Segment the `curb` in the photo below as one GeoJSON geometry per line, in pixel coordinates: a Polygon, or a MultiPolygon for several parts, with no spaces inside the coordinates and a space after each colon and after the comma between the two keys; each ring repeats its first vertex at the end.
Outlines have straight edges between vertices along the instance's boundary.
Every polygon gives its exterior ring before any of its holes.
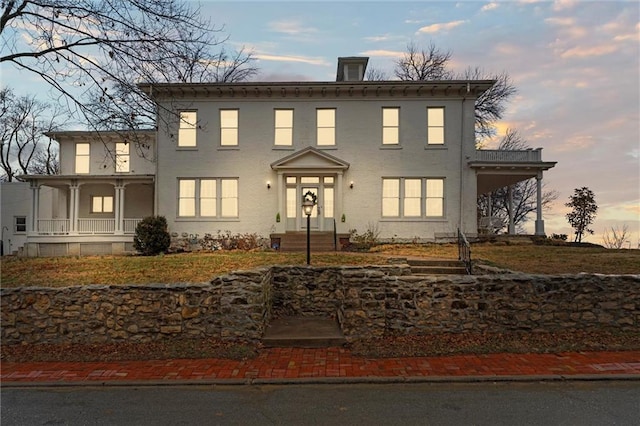
{"type": "Polygon", "coordinates": [[[3,381],[1,384],[3,388],[55,388],[78,387],[163,387],[186,386],[267,386],[290,385],[326,385],[381,384],[409,384],[432,383],[436,384],[459,383],[511,383],[558,382],[581,382],[630,381],[640,381],[640,374],[577,374],[575,375],[538,375],[520,376],[516,375],[458,376],[390,377],[375,376],[359,377],[327,377],[305,378],[266,378],[244,379],[204,379],[182,380],[98,381],[38,382],[9,382],[3,381]]]}

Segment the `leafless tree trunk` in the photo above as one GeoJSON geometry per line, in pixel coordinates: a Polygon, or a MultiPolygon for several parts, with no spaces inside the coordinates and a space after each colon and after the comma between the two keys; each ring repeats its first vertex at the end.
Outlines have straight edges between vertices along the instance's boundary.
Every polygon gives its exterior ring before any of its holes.
{"type": "Polygon", "coordinates": [[[57,129],[57,121],[61,115],[59,109],[48,104],[37,100],[34,96],[28,96],[16,97],[9,88],[2,88],[0,92],[0,129],[1,147],[0,164],[3,174],[3,180],[12,181],[18,176],[24,174],[41,173],[52,174],[57,172],[57,145],[50,140],[46,143],[44,133],[57,129]]]}
{"type": "Polygon", "coordinates": [[[629,230],[627,224],[623,224],[622,228],[617,227],[612,227],[606,230],[603,236],[603,242],[606,248],[615,249],[621,249],[626,241],[628,243],[629,235],[629,230]]]}

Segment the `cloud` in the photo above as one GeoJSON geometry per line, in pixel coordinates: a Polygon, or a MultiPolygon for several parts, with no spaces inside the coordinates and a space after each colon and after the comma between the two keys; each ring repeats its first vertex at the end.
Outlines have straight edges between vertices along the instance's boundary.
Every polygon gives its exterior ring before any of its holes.
{"type": "Polygon", "coordinates": [[[481,9],[482,12],[485,12],[497,9],[499,6],[500,5],[496,2],[490,2],[492,3],[485,4],[481,9]]]}
{"type": "Polygon", "coordinates": [[[319,32],[316,28],[310,27],[296,21],[278,21],[268,23],[268,26],[271,31],[279,33],[283,33],[289,35],[296,35],[311,34],[319,32]]]}
{"type": "Polygon", "coordinates": [[[400,57],[405,53],[402,51],[378,50],[368,50],[366,51],[360,52],[359,54],[368,56],[379,57],[388,57],[393,58],[400,57]]]}
{"type": "Polygon", "coordinates": [[[460,20],[456,21],[453,21],[445,23],[438,23],[422,27],[416,32],[420,33],[435,33],[452,29],[461,25],[469,21],[465,20],[460,20]]]}
{"type": "Polygon", "coordinates": [[[614,45],[597,45],[593,46],[579,46],[566,50],[560,54],[560,57],[565,59],[572,58],[584,58],[588,57],[601,56],[616,52],[618,49],[618,47],[614,45]]]}
{"type": "Polygon", "coordinates": [[[575,6],[578,4],[578,0],[556,0],[553,4],[553,10],[555,11],[559,11],[573,8],[575,6]]]}
{"type": "Polygon", "coordinates": [[[333,65],[327,61],[323,58],[315,57],[293,56],[287,55],[273,55],[265,53],[255,53],[254,57],[259,60],[269,61],[284,62],[288,62],[303,63],[313,65],[324,66],[328,66],[333,65]]]}

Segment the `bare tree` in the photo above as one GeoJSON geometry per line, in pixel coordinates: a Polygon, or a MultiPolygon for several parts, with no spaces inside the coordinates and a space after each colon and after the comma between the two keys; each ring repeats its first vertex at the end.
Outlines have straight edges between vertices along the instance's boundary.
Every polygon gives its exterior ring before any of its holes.
{"type": "Polygon", "coordinates": [[[421,49],[412,42],[407,46],[407,50],[402,57],[396,61],[395,76],[401,80],[441,80],[458,79],[493,80],[497,82],[476,100],[475,109],[476,135],[480,139],[494,135],[494,123],[501,118],[504,112],[506,103],[517,91],[506,72],[499,74],[491,74],[477,67],[470,67],[461,73],[455,73],[449,69],[449,63],[452,55],[451,51],[442,51],[431,42],[427,49],[421,49]]]}
{"type": "Polygon", "coordinates": [[[396,77],[401,80],[411,80],[415,81],[422,80],[438,80],[449,79],[453,77],[452,73],[448,68],[448,63],[451,57],[451,51],[443,51],[438,48],[432,43],[425,49],[420,49],[413,41],[407,45],[407,49],[402,58],[397,60],[394,72],[396,77]]]}
{"type": "MultiPolygon", "coordinates": [[[[514,223],[518,231],[521,232],[523,225],[529,220],[529,214],[535,212],[537,208],[537,185],[535,179],[534,178],[519,182],[511,187],[512,206],[513,210],[512,212],[514,223]]],[[[503,226],[496,231],[499,232],[507,227],[510,212],[509,193],[509,189],[505,187],[491,192],[490,194],[482,194],[477,199],[479,215],[485,217],[489,215],[489,211],[491,211],[491,216],[499,218],[503,226]]],[[[499,150],[522,150],[531,148],[528,143],[516,130],[507,129],[505,136],[502,138],[498,147],[499,150]]],[[[543,209],[548,209],[553,201],[558,198],[558,192],[554,190],[551,190],[542,192],[542,205],[543,209]]]]}
{"type": "Polygon", "coordinates": [[[230,53],[221,48],[226,41],[222,27],[216,27],[201,16],[199,10],[179,0],[62,0],[18,1],[2,1],[2,15],[0,19],[0,31],[2,51],[0,62],[11,63],[19,69],[39,76],[58,94],[78,120],[94,130],[125,130],[156,127],[157,108],[136,86],[140,82],[234,81],[251,77],[257,70],[251,66],[252,56],[241,51],[230,53]]]}
{"type": "Polygon", "coordinates": [[[366,80],[371,81],[385,81],[389,79],[387,73],[380,69],[373,67],[368,67],[366,74],[366,80]]]}
{"type": "Polygon", "coordinates": [[[623,224],[621,230],[618,226],[614,227],[613,226],[609,229],[606,229],[603,238],[603,243],[606,248],[615,249],[621,249],[624,243],[628,241],[629,237],[629,229],[627,224],[623,224]]]}
{"type": "Polygon", "coordinates": [[[61,115],[59,108],[38,100],[33,96],[25,96],[17,97],[10,88],[2,88],[0,92],[0,165],[3,175],[3,180],[12,181],[19,175],[34,173],[44,173],[51,174],[57,172],[57,145],[50,140],[45,142],[44,132],[54,131],[58,129],[57,121],[61,115]]]}

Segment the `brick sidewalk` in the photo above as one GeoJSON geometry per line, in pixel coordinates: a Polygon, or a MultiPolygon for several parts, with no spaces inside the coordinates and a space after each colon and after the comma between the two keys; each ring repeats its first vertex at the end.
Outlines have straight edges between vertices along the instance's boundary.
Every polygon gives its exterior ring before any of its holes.
{"type": "Polygon", "coordinates": [[[502,354],[372,359],[352,356],[349,350],[341,348],[313,349],[291,348],[262,349],[255,359],[240,361],[217,359],[183,359],[169,360],[69,363],[2,363],[0,379],[4,385],[11,383],[78,383],[91,384],[98,383],[149,382],[206,381],[219,383],[258,382],[264,383],[290,380],[303,382],[341,379],[366,380],[400,380],[481,378],[524,378],[534,376],[546,376],[569,379],[573,377],[592,376],[597,377],[629,375],[640,377],[640,351],[612,352],[591,352],[548,354],[502,354]]]}

